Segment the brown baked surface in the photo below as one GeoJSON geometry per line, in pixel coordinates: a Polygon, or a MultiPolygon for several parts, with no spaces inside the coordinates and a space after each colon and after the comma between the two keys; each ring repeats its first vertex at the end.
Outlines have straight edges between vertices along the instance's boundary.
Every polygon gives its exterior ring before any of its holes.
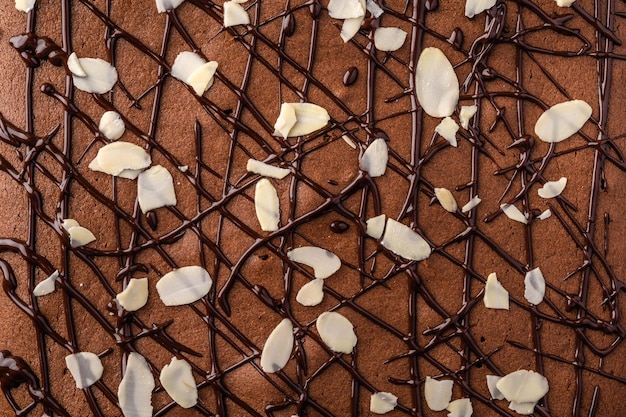
{"type": "MultiPolygon", "coordinates": [[[[250,1],[245,4],[253,24],[223,30],[221,1],[188,0],[173,12],[158,14],[153,0],[40,0],[29,15],[15,10],[13,0],[0,1],[0,214],[0,263],[5,291],[0,292],[0,347],[23,359],[37,379],[30,388],[55,400],[71,416],[121,416],[116,397],[126,354],[137,350],[154,366],[158,389],[153,397],[156,415],[369,416],[370,393],[383,390],[399,396],[397,409],[387,415],[443,416],[425,406],[423,384],[426,376],[455,380],[453,399],[470,396],[475,416],[514,416],[506,401],[491,401],[484,377],[528,368],[546,375],[551,387],[533,415],[616,417],[626,415],[626,299],[626,163],[623,158],[626,111],[626,3],[619,1],[578,0],[573,8],[559,9],[553,0],[507,0],[470,20],[463,15],[464,1],[385,1],[385,14],[371,26],[398,26],[409,33],[403,48],[393,53],[374,52],[368,26],[346,45],[339,37],[341,22],[328,16],[327,1],[250,1]],[[128,128],[122,139],[149,148],[154,163],[163,165],[173,174],[178,205],[155,210],[157,225],[153,229],[136,202],[136,182],[91,171],[86,167],[106,141],[96,130],[102,112],[113,108],[124,116],[128,128]],[[480,109],[469,130],[459,129],[457,149],[433,132],[439,120],[422,113],[412,89],[414,68],[422,47],[438,46],[453,64],[463,88],[458,106],[476,104],[480,109]],[[68,52],[114,61],[120,77],[111,94],[96,96],[71,88],[69,72],[47,60],[29,69],[10,42],[28,31],[55,42],[61,62],[68,52]],[[365,220],[381,212],[415,229],[435,248],[428,260],[407,263],[365,235],[365,220]],[[286,250],[305,245],[324,247],[341,257],[342,269],[325,281],[325,298],[319,306],[303,307],[294,300],[298,289],[313,277],[311,270],[287,261],[286,250]],[[254,187],[260,176],[245,173],[248,157],[292,169],[293,175],[273,181],[281,201],[281,230],[272,234],[261,231],[254,213],[254,187]],[[204,265],[215,285],[206,298],[186,307],[164,307],[154,287],[161,274],[185,265],[204,265]],[[575,136],[553,146],[534,138],[534,125],[541,112],[553,105],[576,97],[592,106],[593,116],[575,136]],[[285,140],[271,136],[281,103],[305,100],[325,107],[332,122],[318,134],[285,140]],[[219,64],[218,79],[202,99],[167,73],[178,52],[196,49],[219,64]],[[194,409],[182,410],[158,385],[158,372],[175,355],[192,363],[201,401],[194,409]],[[269,376],[260,369],[260,353],[270,332],[286,316],[298,327],[295,353],[283,371],[269,376]],[[358,341],[353,355],[332,354],[318,336],[315,319],[327,310],[339,311],[353,322],[358,341]],[[101,382],[80,391],[65,366],[64,357],[79,350],[101,354],[105,370],[101,382]],[[107,307],[130,277],[149,277],[151,293],[146,307],[120,317],[107,307]],[[372,180],[359,170],[359,157],[374,137],[387,137],[391,155],[386,175],[372,180]],[[486,309],[482,301],[485,278],[493,271],[512,297],[510,311],[486,309]],[[483,201],[470,215],[446,212],[433,198],[433,186],[451,189],[460,207],[477,193],[483,201]],[[548,285],[545,301],[535,308],[524,299],[524,273],[539,265],[548,285]],[[97,235],[97,242],[72,250],[61,224],[63,218],[74,218],[97,235]],[[550,207],[553,217],[523,225],[501,214],[500,203],[511,203],[535,215],[550,207]],[[544,201],[536,193],[543,182],[564,176],[569,180],[562,197],[544,201]],[[62,273],[55,292],[39,299],[29,294],[33,287],[56,269],[62,273]],[[357,81],[348,87],[341,81],[352,66],[358,69],[357,81]],[[329,226],[338,220],[350,225],[346,233],[334,233],[329,226]],[[446,41],[457,27],[464,36],[458,45],[446,41]],[[521,138],[531,138],[529,151],[510,145],[521,138]],[[346,133],[359,145],[355,151],[340,138],[346,133]]],[[[0,374],[3,389],[29,417],[53,413],[49,401],[35,402],[25,383],[11,388],[11,378],[0,374]]],[[[1,398],[0,416],[18,415],[18,410],[1,398]]]]}

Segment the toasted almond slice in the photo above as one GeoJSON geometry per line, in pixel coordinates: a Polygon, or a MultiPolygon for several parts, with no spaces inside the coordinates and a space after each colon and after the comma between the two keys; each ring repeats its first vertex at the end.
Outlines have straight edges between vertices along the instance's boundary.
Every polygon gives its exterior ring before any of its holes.
{"type": "Polygon", "coordinates": [[[401,48],[405,42],[407,36],[407,32],[399,28],[395,27],[380,27],[375,30],[374,35],[374,41],[376,49],[382,51],[386,51],[390,52],[395,51],[401,48]]]}
{"type": "Polygon", "coordinates": [[[398,397],[388,392],[376,392],[371,395],[370,402],[370,411],[376,414],[384,414],[394,410],[397,404],[398,397]]]}
{"type": "Polygon", "coordinates": [[[366,234],[371,237],[375,239],[380,239],[383,235],[385,229],[386,221],[386,217],[383,213],[381,215],[371,218],[366,221],[366,234]]]}
{"type": "Polygon", "coordinates": [[[546,209],[545,211],[540,214],[537,218],[541,220],[544,220],[550,218],[552,214],[550,209],[546,209]]]}
{"type": "Polygon", "coordinates": [[[561,194],[566,186],[567,182],[567,177],[562,177],[557,181],[549,181],[544,184],[538,191],[539,196],[546,199],[553,198],[561,194]]]}
{"type": "MultiPolygon", "coordinates": [[[[525,284],[525,288],[524,297],[532,304],[536,305],[540,304],[543,300],[545,293],[545,280],[540,269],[538,267],[526,273],[524,282],[525,284]]],[[[529,402],[527,401],[517,401],[520,402],[529,402]]]]}
{"type": "Polygon", "coordinates": [[[120,406],[124,417],[151,417],[153,409],[152,404],[152,392],[155,387],[155,383],[152,373],[148,364],[144,357],[135,352],[131,352],[127,360],[125,372],[118,389],[118,395],[120,406]]]}
{"type": "Polygon", "coordinates": [[[120,114],[114,111],[106,111],[102,116],[99,123],[99,131],[108,139],[113,141],[118,139],[124,134],[125,130],[125,124],[120,114]]]}
{"type": "Polygon", "coordinates": [[[531,370],[519,370],[506,375],[496,383],[497,388],[504,396],[509,401],[513,401],[517,403],[522,403],[537,402],[546,395],[549,389],[548,380],[542,375],[531,370]]]}
{"type": "Polygon", "coordinates": [[[496,273],[491,273],[487,279],[483,301],[486,308],[497,309],[502,309],[509,310],[509,294],[508,292],[497,279],[496,273]]]}
{"type": "Polygon", "coordinates": [[[236,2],[232,1],[227,1],[223,3],[224,23],[224,27],[230,27],[238,25],[246,25],[250,24],[250,18],[247,12],[241,5],[236,2]]]}
{"type": "Polygon", "coordinates": [[[525,214],[524,214],[515,206],[511,204],[502,204],[500,207],[504,214],[509,218],[513,220],[524,224],[528,224],[528,219],[525,214]]]}
{"type": "Polygon", "coordinates": [[[592,114],[592,108],[585,102],[581,100],[573,100],[554,105],[543,113],[536,122],[535,129],[536,135],[543,141],[550,143],[554,143],[562,141],[568,138],[580,130],[592,114]]]}
{"type": "Polygon", "coordinates": [[[323,341],[329,348],[335,352],[351,354],[357,342],[357,337],[354,331],[353,326],[349,320],[338,312],[324,312],[317,319],[316,324],[319,334],[323,341]]]}
{"type": "Polygon", "coordinates": [[[420,261],[429,257],[431,253],[431,248],[427,242],[417,233],[407,226],[388,217],[384,235],[381,244],[388,249],[398,255],[406,259],[420,261]]]}
{"type": "Polygon", "coordinates": [[[519,403],[512,401],[511,401],[509,405],[509,408],[519,414],[524,415],[529,415],[533,414],[536,403],[536,402],[519,403]]]}
{"type": "Polygon", "coordinates": [[[86,76],[81,76],[73,75],[73,81],[76,88],[89,93],[103,94],[109,92],[113,87],[117,81],[118,77],[117,70],[108,62],[98,58],[79,58],[78,61],[86,76]]]}
{"type": "Polygon", "coordinates": [[[275,231],[279,229],[280,215],[280,203],[276,189],[274,187],[269,180],[263,178],[256,183],[254,202],[257,218],[263,231],[275,231]]]}
{"type": "Polygon", "coordinates": [[[67,63],[68,68],[73,75],[80,77],[85,77],[88,75],[87,74],[80,64],[77,54],[73,52],[68,56],[67,63]]]}
{"type": "Polygon", "coordinates": [[[291,261],[304,264],[314,269],[314,274],[315,278],[325,279],[340,269],[341,265],[341,260],[336,255],[329,251],[322,248],[311,246],[306,246],[304,247],[299,247],[287,252],[287,256],[291,261]]]}
{"type": "Polygon", "coordinates": [[[479,195],[476,195],[471,198],[469,202],[463,206],[461,210],[463,213],[467,213],[478,205],[479,205],[482,200],[477,196],[479,195]]]}
{"type": "Polygon", "coordinates": [[[17,10],[25,12],[30,12],[34,7],[36,3],[36,0],[15,0],[15,6],[17,10]]]}
{"type": "Polygon", "coordinates": [[[275,131],[273,134],[276,136],[281,136],[285,139],[289,138],[289,133],[297,121],[295,110],[293,103],[282,103],[279,116],[276,121],[274,125],[275,131]]]}
{"type": "Polygon", "coordinates": [[[156,0],[156,4],[158,12],[160,13],[164,12],[168,10],[174,9],[184,2],[184,0],[156,0]]]}
{"type": "Polygon", "coordinates": [[[328,11],[331,18],[338,19],[346,19],[364,17],[365,15],[365,8],[363,2],[359,0],[330,0],[328,4],[328,11]]]}
{"type": "Polygon", "coordinates": [[[371,143],[363,154],[360,163],[360,169],[367,172],[372,177],[378,177],[384,175],[387,167],[388,157],[388,147],[386,141],[383,139],[376,139],[371,143]]]}
{"type": "Polygon", "coordinates": [[[246,167],[247,171],[266,177],[278,179],[282,179],[288,175],[292,172],[288,169],[276,167],[254,159],[249,159],[246,167]]]}
{"type": "Polygon", "coordinates": [[[143,307],[147,303],[148,297],[148,278],[140,278],[138,279],[132,278],[125,289],[116,296],[116,299],[123,308],[128,311],[136,311],[143,307]]]}
{"type": "Polygon", "coordinates": [[[377,4],[375,0],[367,0],[366,3],[366,10],[376,19],[380,17],[384,12],[384,10],[377,4]]]}
{"type": "Polygon", "coordinates": [[[156,284],[156,288],[163,303],[167,306],[175,306],[193,303],[206,295],[212,287],[212,280],[208,272],[203,268],[199,266],[186,266],[172,271],[164,275],[156,284]]]}
{"type": "MultiPolygon", "coordinates": [[[[323,107],[310,103],[286,103],[293,111],[296,117],[296,121],[289,129],[286,137],[294,137],[307,135],[321,129],[327,125],[330,119],[328,113],[323,107]]],[[[291,122],[291,116],[285,116],[285,126],[281,128],[281,131],[274,132],[275,136],[285,135],[285,131],[291,122]]],[[[281,107],[281,116],[283,110],[284,104],[281,107]]]]}
{"type": "Polygon", "coordinates": [[[200,68],[206,64],[206,61],[201,56],[196,53],[188,51],[183,51],[177,55],[171,69],[171,75],[181,81],[187,83],[187,80],[200,68]]]}
{"type": "Polygon", "coordinates": [[[459,128],[457,124],[453,119],[449,117],[445,117],[435,128],[435,132],[441,136],[447,141],[454,147],[458,146],[457,142],[456,133],[458,132],[459,128]]]}
{"type": "Polygon", "coordinates": [[[449,413],[448,412],[448,417],[471,417],[473,412],[473,408],[471,402],[469,398],[461,398],[463,399],[458,399],[454,401],[450,402],[446,409],[449,413]]]}
{"type": "Polygon", "coordinates": [[[459,96],[459,86],[458,79],[450,62],[441,50],[433,47],[423,49],[418,61],[416,75],[416,91],[419,103],[427,114],[433,117],[446,117],[452,115],[458,102],[459,96]]]}
{"type": "Polygon", "coordinates": [[[151,162],[150,155],[142,148],[131,143],[120,141],[110,143],[99,149],[96,157],[97,161],[95,165],[90,164],[90,169],[97,170],[115,176],[119,175],[123,170],[142,170],[150,166],[151,162]]]}
{"type": "Polygon", "coordinates": [[[84,227],[79,226],[77,227],[71,227],[67,230],[70,237],[70,246],[74,248],[81,247],[86,245],[96,240],[96,238],[93,233],[84,227]]]}
{"type": "Polygon", "coordinates": [[[468,18],[472,18],[476,15],[492,7],[496,4],[497,0],[466,0],[465,10],[465,14],[468,18]]]}
{"type": "Polygon", "coordinates": [[[172,177],[168,170],[160,165],[155,165],[139,174],[137,184],[138,187],[137,196],[140,207],[144,214],[152,210],[163,207],[176,205],[177,201],[172,177]]]}
{"type": "Polygon", "coordinates": [[[104,368],[99,358],[96,354],[89,352],[81,352],[69,355],[65,357],[66,366],[75,380],[77,388],[82,389],[89,387],[98,381],[102,376],[104,368]]]}
{"type": "Polygon", "coordinates": [[[495,400],[502,400],[505,398],[503,394],[497,389],[497,382],[503,377],[492,375],[487,375],[487,383],[488,389],[490,393],[491,398],[495,400]]]}
{"type": "Polygon", "coordinates": [[[345,44],[356,35],[360,29],[362,23],[364,19],[364,15],[363,17],[352,18],[344,20],[340,34],[340,36],[345,44]]]}
{"type": "Polygon", "coordinates": [[[39,283],[33,290],[33,295],[37,297],[43,296],[52,293],[55,289],[55,283],[59,276],[58,269],[48,277],[39,283]]]}
{"type": "Polygon", "coordinates": [[[296,301],[305,306],[315,306],[321,303],[323,299],[324,294],[323,289],[323,279],[317,278],[300,287],[302,288],[297,292],[296,301]]]}
{"type": "Polygon", "coordinates": [[[214,76],[216,72],[219,64],[215,61],[209,61],[198,68],[192,73],[186,81],[186,83],[192,87],[197,95],[202,96],[204,92],[208,90],[213,84],[214,80],[214,76]]]}
{"type": "Polygon", "coordinates": [[[443,208],[447,211],[453,213],[457,211],[458,207],[457,203],[452,193],[448,189],[444,188],[434,188],[434,192],[437,199],[443,208]]]}
{"type": "Polygon", "coordinates": [[[429,408],[434,411],[440,411],[445,410],[450,403],[452,396],[452,390],[454,384],[452,380],[443,380],[439,381],[427,376],[425,382],[424,391],[426,402],[429,408]]]}
{"type": "Polygon", "coordinates": [[[285,317],[270,334],[263,348],[261,355],[261,366],[264,372],[269,373],[274,373],[282,369],[287,363],[291,355],[293,349],[294,341],[293,326],[291,321],[285,317]]]}
{"type": "Polygon", "coordinates": [[[459,120],[461,125],[464,129],[468,129],[469,125],[469,122],[472,118],[477,113],[477,109],[478,109],[476,105],[472,105],[468,106],[462,106],[459,115],[459,120]]]}
{"type": "Polygon", "coordinates": [[[198,396],[196,383],[192,374],[192,369],[187,361],[178,359],[173,357],[169,365],[166,365],[162,368],[159,379],[163,387],[171,398],[179,405],[183,408],[191,408],[197,404],[198,396]]]}

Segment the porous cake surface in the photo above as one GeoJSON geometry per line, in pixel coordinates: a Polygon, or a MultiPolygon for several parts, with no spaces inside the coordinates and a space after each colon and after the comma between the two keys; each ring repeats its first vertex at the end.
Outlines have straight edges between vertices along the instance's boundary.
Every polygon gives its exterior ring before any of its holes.
{"type": "MultiPolygon", "coordinates": [[[[626,415],[626,299],[626,164],[624,156],[626,124],[626,3],[615,0],[579,0],[564,8],[552,0],[500,0],[471,19],[465,16],[465,1],[410,0],[369,1],[359,32],[345,43],[340,36],[344,19],[330,17],[328,1],[304,0],[229,2],[188,0],[159,14],[154,0],[37,0],[31,12],[18,11],[11,0],[0,0],[0,213],[0,266],[3,288],[0,294],[0,416],[122,416],[119,389],[131,352],[145,358],[156,386],[150,395],[154,416],[369,416],[372,394],[389,392],[398,398],[388,416],[442,416],[455,411],[433,411],[424,389],[430,379],[453,382],[452,400],[470,398],[474,416],[515,416],[509,401],[492,399],[486,378],[529,369],[545,377],[550,388],[529,411],[537,416],[614,417],[626,415]],[[172,176],[176,203],[142,212],[137,191],[145,174],[135,181],[89,168],[109,143],[129,143],[146,150],[153,168],[160,165],[172,176]],[[427,102],[445,100],[435,94],[417,97],[424,79],[416,76],[423,50],[437,47],[452,65],[461,92],[447,123],[461,125],[462,106],[476,106],[476,112],[456,134],[458,146],[451,145],[440,115],[426,114],[427,102]],[[312,103],[327,111],[330,119],[321,129],[291,138],[274,131],[283,103],[312,103]],[[80,58],[98,58],[114,66],[118,81],[102,95],[78,89],[70,53],[80,58]],[[169,307],[161,293],[187,285],[182,279],[163,281],[163,276],[188,266],[200,266],[210,274],[211,287],[195,301],[169,307]],[[212,85],[202,94],[170,74],[181,51],[218,63],[212,85]],[[566,119],[587,105],[592,111],[562,141],[548,141],[536,124],[545,111],[562,102],[575,106],[557,115],[566,119]],[[199,400],[185,409],[160,376],[174,356],[189,363],[199,400]],[[88,388],[79,389],[65,357],[87,352],[96,354],[103,374],[88,388]],[[281,212],[276,230],[262,231],[257,212],[261,190],[274,190],[281,212]],[[147,278],[148,302],[134,312],[122,307],[118,296],[135,278],[147,278]],[[307,307],[295,299],[302,288],[329,267],[320,304],[307,307]],[[98,128],[103,114],[114,109],[127,127],[118,142],[111,142],[98,128]],[[383,52],[374,40],[383,28],[399,28],[408,35],[398,50],[383,52]],[[490,309],[486,280],[492,272],[507,292],[508,309],[490,309]],[[265,345],[285,346],[285,333],[294,343],[283,365],[262,366],[265,345]],[[335,338],[348,354],[330,342],[319,317],[326,312],[340,313],[353,328],[341,321],[335,338]],[[286,170],[283,178],[266,178],[247,169],[250,158],[286,170]],[[296,258],[294,248],[321,247],[329,259],[296,258]],[[225,8],[248,15],[249,22],[224,28],[225,8]],[[96,238],[80,247],[77,231],[63,222],[73,218],[96,238]],[[37,296],[34,288],[59,271],[51,293],[37,296]],[[567,178],[564,190],[550,199],[539,196],[562,178],[567,178]],[[537,267],[546,281],[543,299],[539,282],[528,282],[537,267]],[[381,214],[389,219],[377,235],[372,220],[381,214]],[[371,161],[382,161],[382,176],[366,168],[371,161]],[[420,244],[430,248],[424,259],[411,255],[420,244]],[[478,196],[481,203],[467,210],[462,208],[478,196]]],[[[437,65],[429,72],[433,85],[451,73],[437,65]]],[[[165,173],[151,187],[169,187],[165,173]]],[[[548,125],[549,138],[564,129],[548,125]]]]}

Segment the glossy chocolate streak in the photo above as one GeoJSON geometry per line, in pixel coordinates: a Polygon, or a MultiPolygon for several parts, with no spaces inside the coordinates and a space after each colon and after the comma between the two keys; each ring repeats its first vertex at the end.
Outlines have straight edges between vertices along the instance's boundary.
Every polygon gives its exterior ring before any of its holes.
{"type": "MultiPolygon", "coordinates": [[[[202,400],[193,411],[206,416],[261,415],[368,415],[369,393],[398,388],[397,415],[429,416],[422,385],[427,375],[453,380],[462,397],[470,397],[477,414],[515,416],[506,402],[490,400],[482,370],[500,376],[522,367],[547,375],[552,390],[534,409],[538,416],[617,417],[626,409],[604,392],[626,392],[623,311],[626,269],[614,252],[625,246],[611,227],[625,216],[605,200],[625,193],[626,160],[620,148],[624,135],[610,118],[620,114],[612,107],[613,74],[624,70],[626,60],[616,28],[626,17],[623,3],[578,0],[571,9],[557,9],[551,1],[505,0],[470,21],[462,15],[462,6],[431,0],[379,1],[386,12],[378,19],[366,17],[357,36],[341,47],[350,49],[350,62],[335,53],[332,67],[324,66],[328,31],[339,37],[340,22],[327,18],[326,1],[287,1],[280,7],[258,1],[245,4],[252,24],[224,29],[222,5],[202,0],[191,0],[159,17],[163,35],[149,44],[116,18],[126,2],[61,1],[60,33],[40,33],[37,8],[26,16],[26,31],[16,30],[8,42],[25,68],[25,127],[0,114],[0,140],[4,148],[17,152],[17,159],[0,153],[1,181],[15,185],[27,196],[27,236],[0,237],[0,267],[6,299],[33,325],[39,370],[6,340],[0,353],[0,386],[14,415],[70,415],[51,372],[58,358],[49,347],[68,355],[85,348],[85,317],[106,339],[100,357],[118,354],[120,377],[131,351],[145,355],[156,379],[163,364],[145,347],[190,361],[202,400]],[[137,141],[177,177],[177,189],[193,190],[192,213],[179,206],[142,213],[137,202],[124,203],[127,180],[86,172],[87,156],[106,142],[90,112],[81,107],[88,98],[100,111],[119,109],[125,99],[133,110],[147,112],[147,124],[124,116],[128,136],[137,141]],[[342,255],[343,269],[324,283],[326,309],[360,319],[355,331],[360,338],[373,330],[393,346],[378,353],[379,367],[372,373],[365,336],[352,355],[334,354],[319,338],[314,320],[295,304],[295,294],[314,274],[287,258],[287,250],[329,237],[340,243],[319,245],[342,255]],[[524,319],[529,335],[524,341],[506,337],[486,349],[479,319],[493,316],[506,323],[510,315],[486,315],[483,304],[486,259],[511,289],[534,267],[550,268],[558,259],[540,249],[546,224],[562,236],[576,263],[563,264],[558,276],[546,275],[548,292],[541,306],[530,306],[521,292],[511,292],[511,312],[524,319]],[[93,18],[106,49],[107,59],[117,66],[122,43],[151,64],[150,86],[137,93],[130,74],[122,72],[113,93],[93,96],[75,90],[66,60],[76,41],[72,27],[74,7],[93,18]],[[468,129],[460,129],[458,151],[431,131],[434,125],[417,102],[415,72],[420,52],[432,44],[442,48],[457,70],[461,87],[460,106],[474,104],[479,108],[468,129]],[[145,314],[125,311],[114,298],[134,276],[152,279],[192,261],[209,270],[215,281],[209,296],[160,322],[146,322],[145,314]],[[593,115],[581,132],[562,144],[545,145],[533,135],[534,118],[557,102],[577,98],[556,72],[554,61],[569,68],[596,66],[597,85],[575,91],[593,91],[593,115]],[[208,59],[215,48],[237,45],[243,74],[230,74],[228,62],[220,62],[214,87],[201,97],[169,75],[174,41],[208,59]],[[254,158],[289,169],[292,174],[280,182],[282,221],[277,232],[260,233],[252,208],[255,176],[240,172],[240,159],[254,158]],[[366,219],[382,212],[412,227],[434,247],[431,258],[421,263],[404,261],[365,235],[366,219]],[[234,317],[255,307],[250,317],[276,322],[288,317],[297,329],[292,364],[272,376],[261,371],[259,359],[267,332],[259,337],[256,321],[239,326],[234,317]],[[72,196],[85,193],[101,212],[113,217],[112,244],[71,248],[61,222],[74,215],[72,196]],[[323,102],[329,109],[332,123],[317,134],[290,140],[273,137],[273,119],[282,101],[323,102]],[[341,165],[349,164],[379,137],[390,145],[387,176],[376,180],[355,168],[347,179],[338,168],[326,175],[309,168],[326,150],[343,146],[341,165]],[[163,121],[171,104],[166,86],[193,97],[202,116],[190,124],[193,160],[182,160],[178,150],[169,147],[163,121]],[[456,151],[464,153],[463,167],[444,166],[444,173],[462,169],[468,176],[452,190],[460,203],[481,195],[483,204],[468,213],[445,213],[447,223],[427,218],[435,191],[448,177],[433,174],[456,151]],[[579,155],[591,162],[589,172],[571,173],[565,193],[548,202],[537,200],[536,190],[579,155]],[[47,316],[32,293],[35,283],[59,269],[60,319],[47,316]],[[403,49],[386,55],[374,49],[374,29],[397,24],[409,33],[403,49]],[[46,98],[63,116],[42,136],[33,102],[46,98]],[[76,263],[92,274],[92,282],[107,299],[97,303],[82,291],[82,280],[72,272],[76,263]],[[343,391],[328,399],[319,391],[333,371],[347,381],[343,391]],[[527,226],[508,220],[498,206],[512,203],[530,216],[527,226]],[[65,79],[64,87],[35,77],[50,63],[65,79]],[[203,336],[203,346],[190,345],[174,328],[181,323],[189,331],[203,336]],[[51,260],[40,249],[44,236],[59,246],[60,259],[51,260]],[[210,29],[201,37],[188,23],[189,14],[200,16],[210,29]],[[263,90],[272,100],[252,94],[259,73],[272,80],[263,90]],[[385,294],[385,310],[404,309],[398,323],[379,311],[380,294],[385,294]],[[260,281],[253,270],[266,262],[276,281],[260,281]],[[459,15],[445,34],[441,16],[452,6],[459,15]],[[214,91],[225,90],[236,103],[225,108],[214,91]],[[555,337],[569,341],[567,352],[550,349],[555,337]],[[94,137],[87,146],[78,146],[77,129],[94,137]],[[260,382],[265,399],[241,389],[260,382]],[[31,401],[26,406],[13,398],[25,386],[31,401]],[[16,258],[26,265],[27,277],[16,275],[16,258]],[[358,144],[355,152],[341,141],[345,133],[358,144]],[[555,375],[568,375],[573,387],[568,391],[555,375]],[[554,215],[544,222],[536,217],[548,206],[554,215]],[[218,146],[228,160],[215,163],[218,146]],[[444,265],[451,276],[439,277],[438,265],[444,265]],[[111,184],[108,194],[94,179],[111,184]],[[255,301],[243,305],[235,294],[255,301]],[[233,255],[232,240],[239,240],[238,252],[233,255]],[[502,65],[501,54],[510,54],[510,61],[502,65]],[[252,211],[242,217],[238,204],[252,211]],[[334,402],[346,397],[340,412],[334,402]],[[191,253],[184,243],[196,239],[191,253]],[[444,299],[440,286],[450,286],[444,299]]],[[[83,391],[85,406],[93,416],[120,415],[116,383],[110,377],[83,391]]],[[[181,409],[157,386],[154,416],[175,416],[181,409]]],[[[158,21],[152,0],[145,14],[158,21]]]]}

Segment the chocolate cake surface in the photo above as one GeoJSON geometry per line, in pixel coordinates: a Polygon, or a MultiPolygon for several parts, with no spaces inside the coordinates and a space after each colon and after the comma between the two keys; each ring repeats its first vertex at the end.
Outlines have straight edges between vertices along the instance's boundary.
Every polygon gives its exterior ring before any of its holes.
{"type": "MultiPolygon", "coordinates": [[[[452,400],[470,398],[474,416],[516,416],[508,401],[492,399],[486,379],[528,369],[546,377],[550,389],[530,411],[534,416],[615,417],[626,415],[626,256],[626,162],[624,155],[626,96],[626,3],[615,0],[579,0],[564,8],[552,0],[501,0],[469,19],[463,1],[410,0],[369,1],[358,33],[345,43],[340,36],[344,21],[330,17],[328,0],[250,1],[240,4],[251,22],[225,28],[223,1],[188,0],[159,14],[154,0],[38,0],[29,12],[18,11],[11,0],[0,0],[0,213],[0,266],[3,288],[0,294],[0,416],[122,416],[118,390],[132,352],[146,359],[156,386],[151,396],[154,416],[370,416],[371,394],[390,393],[398,399],[389,416],[443,416],[454,411],[433,411],[424,393],[428,380],[453,381],[452,400]],[[106,145],[120,142],[136,144],[172,175],[177,204],[142,212],[138,197],[138,181],[96,171],[88,167],[106,145]],[[462,106],[476,106],[476,114],[456,134],[458,147],[434,131],[444,118],[426,114],[416,73],[423,50],[437,47],[452,65],[461,93],[450,119],[459,125],[462,106]],[[202,266],[211,277],[211,288],[198,301],[166,307],[156,287],[164,275],[188,266],[202,266]],[[591,116],[565,140],[549,143],[535,132],[538,119],[552,106],[577,100],[591,107],[591,116]],[[314,281],[318,271],[292,259],[294,248],[320,247],[340,258],[340,268],[323,281],[323,300],[312,307],[295,300],[303,285],[314,281]],[[288,171],[284,179],[269,178],[281,208],[277,230],[262,231],[254,206],[262,176],[247,170],[250,158],[288,171]],[[313,133],[286,138],[274,129],[283,103],[312,103],[326,110],[331,120],[313,133]],[[83,58],[98,58],[113,65],[118,77],[111,90],[100,95],[77,89],[70,54],[83,58]],[[199,397],[189,409],[177,404],[158,377],[174,356],[189,363],[199,397]],[[212,86],[201,95],[170,73],[181,51],[218,63],[212,86]],[[338,312],[353,325],[357,343],[349,353],[337,352],[320,332],[317,320],[324,312],[338,312]],[[283,368],[264,370],[261,358],[271,332],[286,318],[295,343],[283,368]],[[83,352],[96,354],[103,367],[102,377],[85,389],[78,389],[65,357],[83,352]],[[148,278],[148,303],[136,311],[124,310],[117,296],[136,278],[148,278]],[[383,176],[364,170],[367,149],[380,138],[389,152],[383,176]],[[398,27],[408,35],[399,50],[383,52],[375,46],[376,30],[398,27]],[[485,283],[492,272],[508,293],[508,309],[487,308],[485,283]],[[105,111],[119,112],[127,129],[115,143],[98,128],[105,111]],[[545,296],[537,304],[529,302],[528,273],[538,268],[545,279],[545,296]],[[95,242],[73,247],[66,219],[73,219],[94,234],[95,242]],[[372,220],[381,214],[408,227],[372,237],[372,220]],[[558,196],[545,199],[537,193],[564,176],[568,183],[558,196]],[[53,292],[36,297],[35,287],[58,271],[53,292]],[[418,240],[431,248],[424,260],[408,259],[418,240]],[[449,207],[435,189],[449,189],[458,207],[449,207]],[[461,210],[475,196],[482,201],[472,209],[461,210]],[[518,208],[517,221],[504,213],[512,206],[518,208]],[[407,235],[411,245],[393,240],[407,235]]],[[[334,258],[317,265],[330,268],[334,258]]]]}

